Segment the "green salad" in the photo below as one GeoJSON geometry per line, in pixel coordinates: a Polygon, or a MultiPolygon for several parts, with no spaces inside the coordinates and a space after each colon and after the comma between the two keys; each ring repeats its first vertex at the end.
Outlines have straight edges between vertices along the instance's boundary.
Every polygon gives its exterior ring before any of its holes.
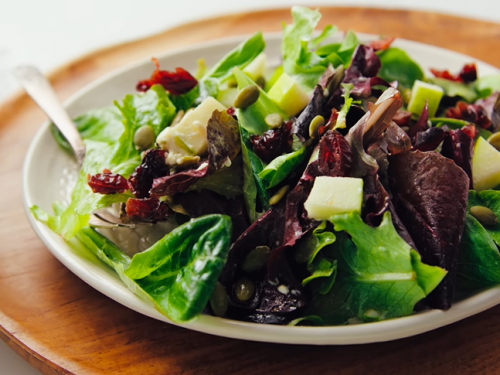
{"type": "MultiPolygon", "coordinates": [[[[257,31],[210,68],[200,59],[195,73],[176,66],[162,71],[157,60],[151,77],[129,85],[137,90],[110,107],[91,110],[74,120],[86,146],[86,155],[68,205],[54,202],[52,214],[32,206],[34,216],[67,241],[78,241],[103,262],[102,266],[113,268],[127,287],[174,322],[188,322],[203,314],[256,323],[290,325],[339,325],[372,322],[410,315],[425,309],[449,309],[457,298],[500,283],[500,132],[500,75],[478,77],[475,64],[466,64],[459,73],[432,69],[428,75],[405,51],[392,45],[393,37],[361,42],[353,31],[341,33],[332,24],[315,34],[321,13],[304,7],[292,7],[293,24],[284,25],[280,66],[268,65],[263,35],[257,31]]],[[[54,127],[53,134],[60,147],[69,151],[68,143],[54,127]]]]}

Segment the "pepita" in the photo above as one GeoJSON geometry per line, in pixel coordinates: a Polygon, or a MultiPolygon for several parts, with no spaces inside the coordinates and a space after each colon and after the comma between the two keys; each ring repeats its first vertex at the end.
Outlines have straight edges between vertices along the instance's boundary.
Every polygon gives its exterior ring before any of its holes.
{"type": "Polygon", "coordinates": [[[257,246],[255,249],[251,250],[244,260],[242,266],[242,270],[246,272],[251,272],[256,271],[264,267],[269,257],[270,252],[270,248],[267,246],[257,246]]]}
{"type": "Polygon", "coordinates": [[[290,189],[290,185],[286,185],[281,188],[270,198],[269,203],[270,206],[276,205],[284,196],[288,191],[290,189]]]}
{"type": "Polygon", "coordinates": [[[319,128],[325,125],[325,120],[323,116],[319,115],[316,115],[311,121],[309,128],[309,134],[310,138],[314,139],[318,137],[318,132],[319,128]]]}
{"type": "Polygon", "coordinates": [[[228,297],[226,291],[224,287],[221,283],[217,282],[210,298],[210,305],[215,316],[219,316],[220,317],[224,316],[227,310],[228,306],[228,297]]]}
{"type": "Polygon", "coordinates": [[[242,301],[247,301],[252,298],[255,292],[255,286],[253,282],[249,279],[245,277],[239,279],[235,285],[234,292],[235,297],[239,300],[242,301]]]}
{"type": "Polygon", "coordinates": [[[234,106],[237,108],[242,109],[246,108],[253,104],[258,100],[260,93],[259,89],[256,85],[252,85],[244,88],[239,92],[234,102],[234,106]]]}
{"type": "Polygon", "coordinates": [[[470,214],[476,218],[482,225],[493,226],[491,225],[495,225],[498,223],[498,219],[493,211],[486,207],[482,206],[474,206],[470,208],[470,214]]]}
{"type": "Polygon", "coordinates": [[[133,141],[136,149],[141,151],[147,149],[152,146],[155,140],[155,136],[154,131],[152,127],[148,125],[144,125],[137,129],[134,135],[133,141]]]}
{"type": "Polygon", "coordinates": [[[283,123],[283,119],[281,115],[277,113],[273,113],[268,115],[265,117],[265,123],[271,128],[279,128],[282,124],[283,123]]]}

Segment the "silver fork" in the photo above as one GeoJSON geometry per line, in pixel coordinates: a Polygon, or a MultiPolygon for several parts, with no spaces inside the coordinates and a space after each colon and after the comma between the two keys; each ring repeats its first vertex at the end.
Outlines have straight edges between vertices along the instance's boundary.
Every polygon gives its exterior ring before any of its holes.
{"type": "MultiPolygon", "coordinates": [[[[28,94],[49,118],[66,139],[72,150],[79,168],[81,168],[85,154],[85,147],[81,137],[70,117],[57,98],[51,85],[47,79],[35,66],[23,65],[14,69],[13,74],[28,94]]],[[[133,221],[129,221],[125,222],[107,210],[103,209],[93,213],[89,221],[90,226],[98,228],[115,228],[122,227],[133,228],[138,224],[150,224],[133,221]]]]}

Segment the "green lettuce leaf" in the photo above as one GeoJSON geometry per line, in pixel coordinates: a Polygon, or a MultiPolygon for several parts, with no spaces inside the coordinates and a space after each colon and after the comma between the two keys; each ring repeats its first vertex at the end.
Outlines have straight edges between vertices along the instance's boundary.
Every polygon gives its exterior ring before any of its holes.
{"type": "Polygon", "coordinates": [[[474,83],[475,90],[476,90],[480,98],[484,98],[489,97],[492,93],[496,91],[500,91],[500,73],[495,75],[489,75],[478,78],[474,83]]]}
{"type": "Polygon", "coordinates": [[[401,88],[412,89],[415,80],[424,80],[424,74],[421,68],[414,60],[410,58],[406,52],[398,48],[392,47],[378,53],[381,63],[381,69],[377,75],[388,82],[398,81],[401,88]]]}
{"type": "Polygon", "coordinates": [[[346,118],[351,106],[352,102],[353,102],[353,98],[350,97],[350,93],[353,88],[353,84],[343,84],[345,83],[341,84],[344,89],[344,93],[342,96],[344,97],[344,101],[345,101],[341,109],[338,113],[338,115],[334,129],[342,129],[346,128],[346,118]]]}
{"type": "Polygon", "coordinates": [[[331,291],[323,296],[319,294],[312,299],[311,306],[306,310],[307,315],[318,315],[328,324],[344,324],[350,322],[365,322],[382,320],[411,314],[416,303],[422,299],[438,285],[446,274],[445,270],[423,264],[419,256],[397,233],[391,221],[390,213],[386,212],[380,226],[376,228],[371,227],[364,223],[359,214],[353,213],[333,216],[331,220],[336,231],[345,231],[353,238],[351,239],[343,232],[337,233],[337,239],[333,245],[335,257],[337,261],[337,277],[331,291]]]}
{"type": "Polygon", "coordinates": [[[292,12],[293,23],[284,27],[282,48],[283,68],[284,72],[294,78],[298,84],[302,86],[306,91],[312,91],[329,64],[334,63],[338,64],[338,56],[335,58],[322,57],[313,51],[324,38],[331,35],[337,28],[328,25],[318,38],[313,38],[313,32],[321,17],[320,11],[318,11],[299,6],[293,6],[292,12]]]}
{"type": "Polygon", "coordinates": [[[470,103],[472,103],[478,99],[478,95],[473,84],[466,84],[452,81],[440,78],[428,78],[427,81],[432,84],[436,85],[440,87],[444,90],[444,95],[451,97],[459,97],[470,103]]]}
{"type": "Polygon", "coordinates": [[[266,212],[269,208],[269,201],[270,197],[263,181],[259,176],[259,173],[263,170],[265,165],[257,155],[253,151],[253,147],[250,141],[248,132],[240,125],[240,130],[243,165],[243,196],[249,218],[252,223],[258,219],[259,213],[266,212]],[[260,209],[258,212],[257,201],[258,200],[260,204],[260,209]]]}
{"type": "Polygon", "coordinates": [[[156,308],[170,319],[176,322],[186,322],[194,319],[202,312],[210,297],[227,258],[230,245],[232,226],[230,218],[222,215],[209,215],[194,219],[176,228],[144,252],[138,253],[131,259],[123,253],[111,242],[89,227],[82,228],[76,235],[79,240],[99,258],[109,266],[113,268],[128,287],[142,298],[153,302],[156,308]]]}
{"type": "Polygon", "coordinates": [[[328,293],[334,284],[337,272],[337,260],[332,258],[332,251],[326,251],[332,248],[328,246],[335,242],[336,238],[335,234],[326,230],[326,222],[324,221],[309,234],[300,240],[295,249],[294,257],[298,263],[302,263],[306,262],[308,271],[310,272],[310,276],[306,277],[302,282],[302,286],[310,283],[313,291],[323,295],[328,293]]]}
{"type": "Polygon", "coordinates": [[[276,186],[280,183],[308,157],[307,147],[303,147],[298,150],[278,157],[273,160],[266,166],[262,170],[258,175],[266,189],[270,189],[276,186]]]}
{"type": "MultiPolygon", "coordinates": [[[[273,100],[270,99],[265,91],[259,88],[260,92],[259,97],[256,102],[244,109],[237,109],[237,117],[241,128],[245,129],[248,133],[260,135],[271,128],[265,123],[265,117],[270,114],[277,113],[281,115],[283,119],[288,119],[286,115],[273,100]]],[[[248,86],[256,85],[256,83],[239,69],[234,67],[233,72],[238,85],[238,89],[241,90],[248,86]]]]}

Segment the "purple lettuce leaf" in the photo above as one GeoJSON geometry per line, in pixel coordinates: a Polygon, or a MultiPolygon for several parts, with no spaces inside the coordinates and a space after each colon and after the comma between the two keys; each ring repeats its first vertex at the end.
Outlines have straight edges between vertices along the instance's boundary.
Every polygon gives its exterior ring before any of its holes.
{"type": "MultiPolygon", "coordinates": [[[[353,55],[352,61],[345,74],[344,83],[350,83],[354,86],[351,92],[351,96],[357,99],[370,97],[371,93],[372,82],[371,78],[376,76],[381,66],[380,60],[371,47],[364,45],[358,45],[353,55]]],[[[382,80],[374,80],[373,85],[378,85],[382,80]]]]}
{"type": "Polygon", "coordinates": [[[434,151],[445,138],[447,136],[447,132],[442,128],[433,127],[423,131],[418,132],[414,138],[414,143],[413,150],[419,150],[424,152],[427,151],[434,151]]]}
{"type": "Polygon", "coordinates": [[[453,160],[460,168],[462,168],[469,178],[470,182],[470,189],[473,189],[472,184],[472,161],[474,149],[474,140],[463,131],[460,128],[455,130],[451,130],[445,135],[442,147],[441,154],[446,157],[453,160]]]}
{"type": "Polygon", "coordinates": [[[388,171],[397,214],[415,242],[424,263],[444,268],[448,273],[444,280],[427,298],[427,302],[432,308],[448,309],[451,305],[455,283],[459,246],[464,226],[469,184],[469,179],[464,171],[452,161],[435,152],[410,151],[389,157],[390,162],[388,171]]]}

